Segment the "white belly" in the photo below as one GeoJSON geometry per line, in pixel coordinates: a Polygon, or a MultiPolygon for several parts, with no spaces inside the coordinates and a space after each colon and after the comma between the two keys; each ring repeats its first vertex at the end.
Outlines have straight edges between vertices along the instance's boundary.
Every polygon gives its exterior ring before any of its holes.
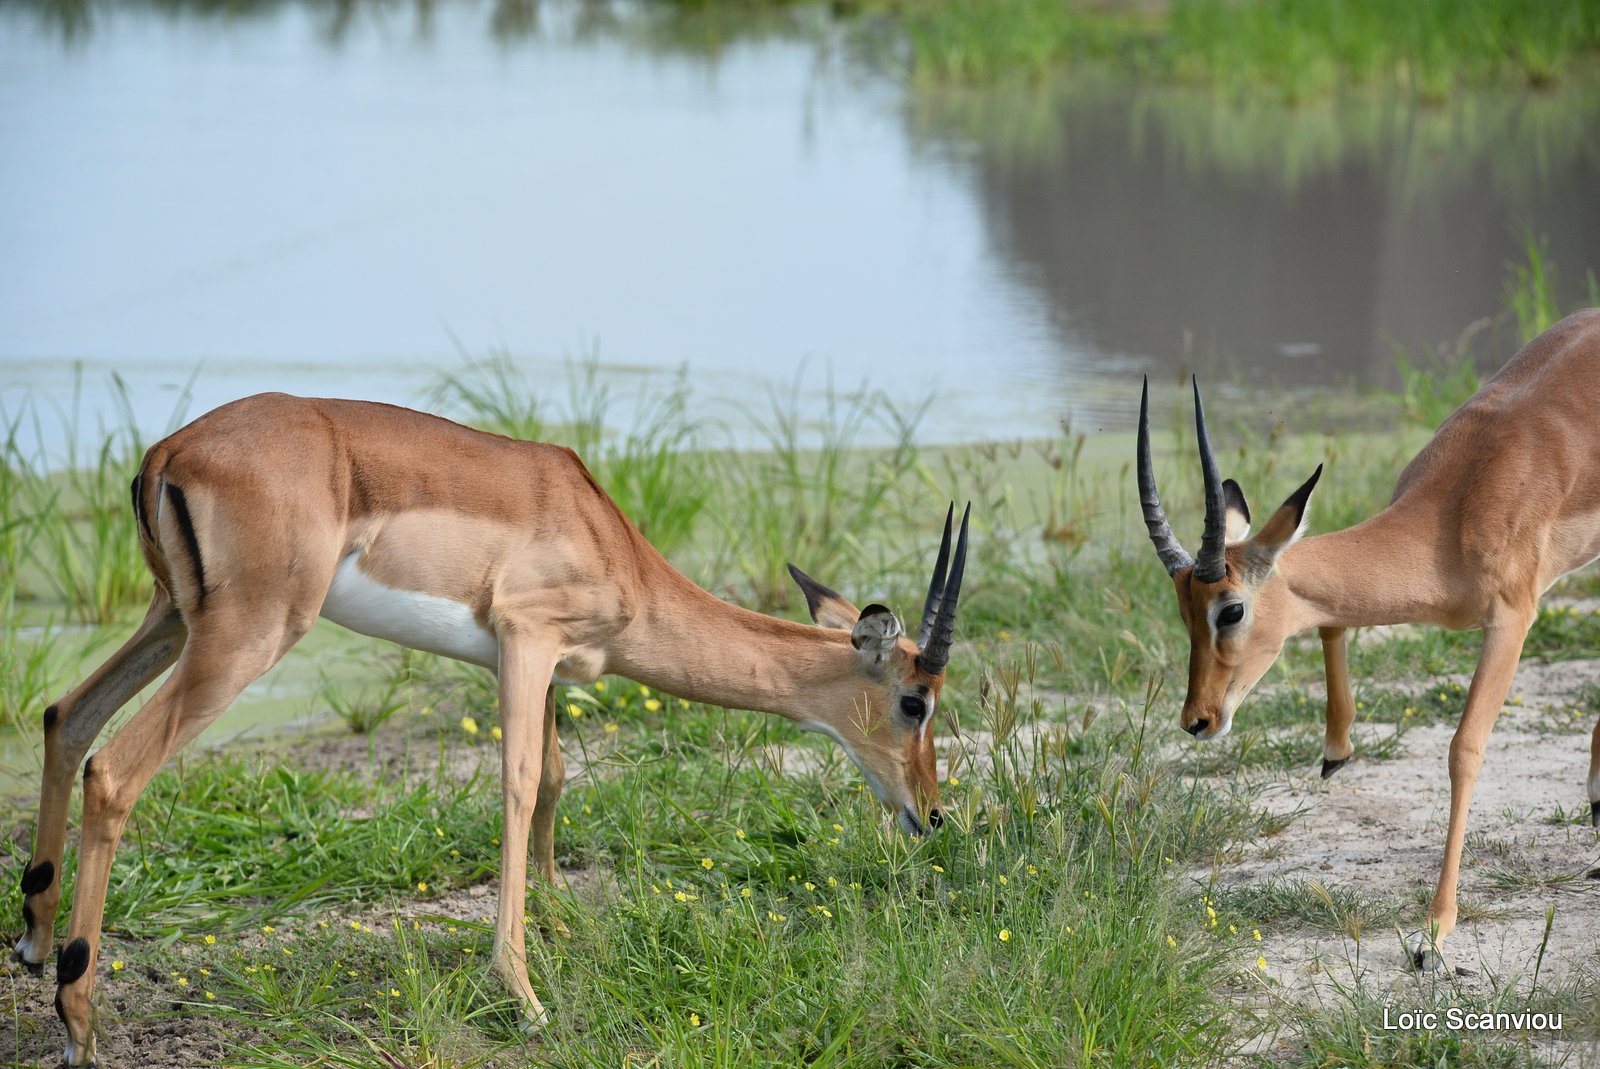
{"type": "Polygon", "coordinates": [[[358,566],[359,552],[352,552],[340,562],[319,615],[351,630],[414,648],[493,668],[498,665],[498,642],[496,636],[478,623],[467,605],[444,597],[417,591],[387,587],[368,576],[358,566]]]}

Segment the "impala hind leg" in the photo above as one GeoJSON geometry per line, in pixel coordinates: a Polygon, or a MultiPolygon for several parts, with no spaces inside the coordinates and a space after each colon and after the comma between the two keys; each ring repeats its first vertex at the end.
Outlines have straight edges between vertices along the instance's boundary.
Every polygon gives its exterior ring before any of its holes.
{"type": "Polygon", "coordinates": [[[1587,792],[1591,807],[1591,820],[1594,827],[1600,828],[1600,720],[1596,721],[1591,743],[1591,759],[1587,784],[1587,792]]]}
{"type": "Polygon", "coordinates": [[[1417,969],[1437,968],[1444,964],[1438,948],[1456,925],[1459,872],[1472,796],[1490,733],[1509,692],[1534,612],[1504,610],[1484,630],[1483,649],[1467,694],[1464,712],[1450,746],[1448,762],[1451,788],[1451,799],[1447,840],[1438,886],[1429,910],[1428,929],[1414,934],[1409,947],[1413,964],[1417,969]]]}
{"type": "Polygon", "coordinates": [[[521,1000],[529,1024],[542,1024],[546,1015],[527,975],[526,896],[529,835],[539,795],[546,749],[545,730],[551,705],[549,693],[556,660],[553,646],[512,628],[500,629],[499,675],[502,733],[502,786],[504,821],[499,894],[492,966],[513,995],[521,1000]]]}
{"type": "Polygon", "coordinates": [[[127,642],[80,685],[47,709],[44,715],[44,756],[39,809],[32,855],[22,880],[24,933],[14,949],[14,958],[38,976],[52,947],[54,923],[60,899],[62,867],[70,799],[76,775],[86,753],[112,715],[177,659],[187,634],[179,614],[165,593],[158,588],[143,622],[127,642]]]}
{"type": "Polygon", "coordinates": [[[1327,696],[1325,726],[1325,740],[1321,777],[1326,780],[1346,764],[1354,754],[1349,732],[1356,712],[1349,677],[1346,630],[1342,628],[1323,628],[1319,630],[1324,652],[1327,696]]]}
{"type": "Polygon", "coordinates": [[[82,840],[68,939],[58,956],[56,1009],[69,1035],[63,1063],[70,1068],[93,1065],[94,1041],[90,1011],[108,881],[114,855],[133,805],[159,768],[227,708],[245,687],[278,661],[309,627],[314,615],[292,628],[261,629],[255,613],[241,607],[232,620],[209,608],[202,619],[191,619],[191,635],[172,673],[146,705],[85,765],[82,840]]]}

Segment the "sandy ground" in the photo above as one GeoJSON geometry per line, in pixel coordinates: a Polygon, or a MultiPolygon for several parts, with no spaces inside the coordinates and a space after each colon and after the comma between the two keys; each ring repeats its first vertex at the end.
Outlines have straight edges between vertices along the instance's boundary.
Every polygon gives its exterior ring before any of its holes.
{"type": "MultiPolygon", "coordinates": [[[[1274,1002],[1339,1005],[1358,984],[1374,997],[1403,1009],[1453,994],[1470,997],[1514,988],[1530,992],[1537,966],[1539,991],[1553,991],[1548,1009],[1571,1008],[1571,991],[1600,991],[1600,837],[1590,825],[1585,791],[1594,708],[1575,719],[1570,712],[1577,697],[1600,680],[1600,661],[1521,665],[1513,692],[1524,699],[1499,717],[1475,793],[1460,887],[1463,919],[1445,946],[1446,969],[1422,975],[1409,970],[1400,940],[1418,927],[1438,876],[1450,804],[1446,757],[1455,726],[1429,723],[1407,731],[1399,758],[1365,761],[1358,757],[1325,782],[1317,776],[1317,753],[1310,753],[1304,769],[1268,778],[1260,804],[1270,812],[1297,814],[1284,832],[1249,845],[1240,860],[1215,873],[1217,887],[1234,888],[1311,881],[1400,908],[1401,925],[1370,929],[1355,937],[1323,928],[1272,923],[1259,947],[1267,961],[1265,989],[1244,998],[1268,1014],[1274,1002]],[[1547,909],[1556,910],[1545,944],[1547,909]]],[[[1565,1035],[1539,1037],[1538,1047],[1547,1057],[1573,1065],[1600,1065],[1600,1045],[1569,1026],[1565,1035]]],[[[1282,1034],[1264,1045],[1287,1054],[1296,1038],[1282,1034]]],[[[1213,879],[1208,869],[1191,874],[1200,883],[1213,879]]]]}

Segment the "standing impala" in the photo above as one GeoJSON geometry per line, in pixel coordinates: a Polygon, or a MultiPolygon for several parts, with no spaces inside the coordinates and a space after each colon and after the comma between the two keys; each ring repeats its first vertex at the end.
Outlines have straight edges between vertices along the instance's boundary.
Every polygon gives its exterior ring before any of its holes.
{"type": "Polygon", "coordinates": [[[149,611],[135,635],[81,685],[44,713],[45,757],[35,849],[23,879],[25,931],[14,956],[38,972],[52,944],[72,778],[108,717],[170,665],[176,667],[144,707],[84,767],[82,839],[68,939],[58,956],[56,1008],[67,1030],[66,1066],[93,1064],[91,997],[110,865],[129,812],[152,775],[303,636],[319,615],[363,633],[489,667],[499,673],[504,830],[493,965],[533,1021],[544,1013],[528,979],[523,925],[529,832],[543,877],[554,880],[554,813],[564,780],[551,687],[617,673],[691,700],[776,713],[838,740],[906,831],[918,836],[941,824],[931,724],[949,656],[967,545],[967,515],[952,558],[949,514],[916,645],[903,635],[899,620],[881,604],[861,610],[791,566],[819,629],[765,616],[721,602],[673,569],[615,506],[571,450],[478,432],[434,416],[382,404],[265,394],[226,404],[150,448],[132,489],[141,546],[157,587],[149,611]]]}
{"type": "MultiPolygon", "coordinates": [[[[1331,776],[1354,752],[1348,735],[1354,712],[1346,660],[1345,629],[1358,626],[1419,622],[1484,631],[1482,651],[1449,752],[1451,803],[1443,864],[1426,931],[1417,932],[1409,944],[1416,968],[1442,964],[1437,948],[1455,926],[1457,884],[1471,798],[1490,731],[1508,692],[1541,596],[1558,578],[1600,556],[1600,308],[1571,315],[1531,341],[1449,419],[1402,473],[1387,509],[1353,528],[1297,541],[1321,467],[1249,538],[1250,511],[1236,483],[1220,480],[1195,386],[1196,428],[1206,495],[1205,527],[1198,558],[1191,558],[1170,530],[1156,490],[1149,447],[1148,384],[1142,397],[1137,453],[1138,482],[1145,522],[1160,559],[1175,582],[1180,612],[1191,642],[1188,688],[1180,723],[1195,738],[1217,739],[1229,731],[1234,711],[1295,633],[1317,626],[1325,653],[1328,701],[1322,775],[1331,776]]],[[[1600,828],[1600,728],[1596,723],[1587,786],[1594,824],[1600,828]]]]}

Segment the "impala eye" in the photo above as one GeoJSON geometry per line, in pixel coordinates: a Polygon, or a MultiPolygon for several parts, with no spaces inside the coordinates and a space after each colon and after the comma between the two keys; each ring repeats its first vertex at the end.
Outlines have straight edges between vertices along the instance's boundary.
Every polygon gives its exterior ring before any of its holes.
{"type": "Polygon", "coordinates": [[[1245,613],[1243,602],[1232,602],[1222,608],[1218,613],[1217,620],[1219,627],[1231,627],[1241,622],[1245,613]]]}
{"type": "Polygon", "coordinates": [[[919,724],[927,714],[927,704],[922,697],[914,695],[906,695],[901,698],[900,705],[901,711],[919,724]]]}

